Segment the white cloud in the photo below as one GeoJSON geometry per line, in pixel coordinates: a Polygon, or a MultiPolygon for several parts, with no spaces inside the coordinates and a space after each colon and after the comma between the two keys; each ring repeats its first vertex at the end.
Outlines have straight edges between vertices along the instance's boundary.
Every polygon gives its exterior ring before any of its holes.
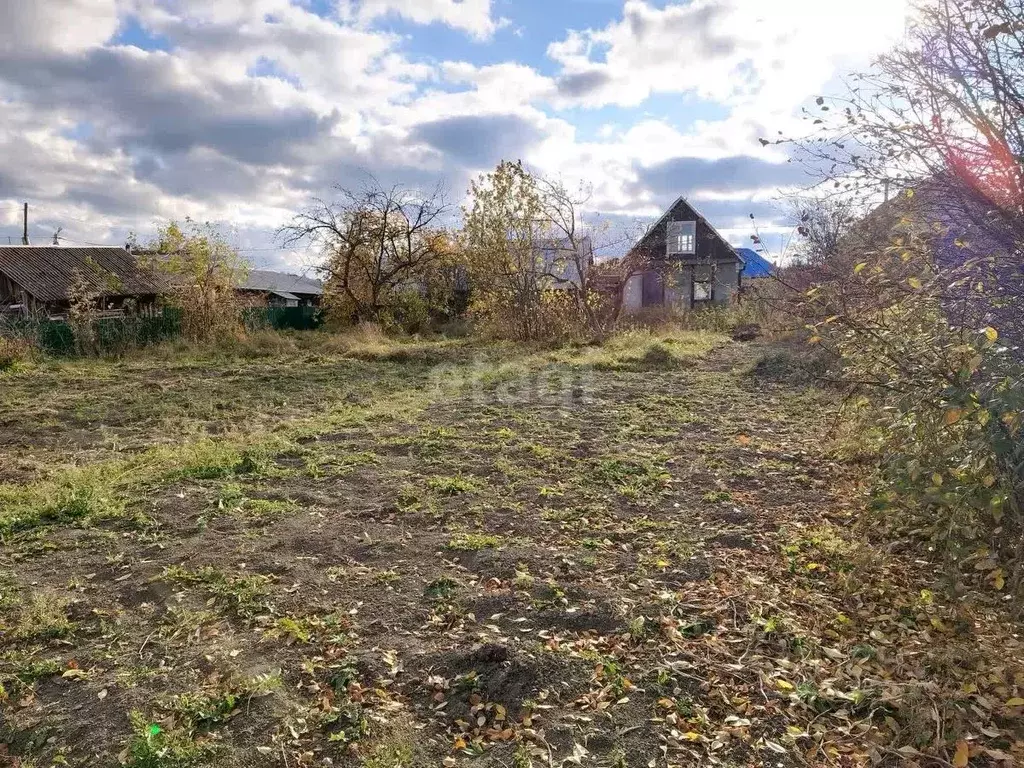
{"type": "Polygon", "coordinates": [[[857,3],[823,2],[816,0],[694,0],[688,4],[674,3],[661,8],[644,0],[626,0],[621,18],[598,30],[570,31],[565,38],[549,45],[548,55],[562,66],[558,83],[562,103],[595,106],[610,104],[637,106],[654,93],[689,93],[730,105],[754,104],[773,112],[786,112],[823,86],[841,66],[866,63],[901,31],[905,12],[905,0],[862,0],[857,3]]]}
{"type": "Polygon", "coordinates": [[[472,85],[481,100],[498,104],[504,109],[516,104],[526,104],[551,98],[555,93],[554,82],[551,78],[542,75],[533,68],[520,63],[510,62],[480,67],[464,62],[454,62],[448,61],[441,64],[441,74],[448,83],[472,85]]]}
{"type": "Polygon", "coordinates": [[[412,59],[404,50],[405,40],[372,22],[393,13],[416,23],[442,22],[483,40],[499,26],[491,0],[374,0],[340,5],[334,17],[321,17],[294,0],[35,0],[28,11],[0,30],[0,155],[13,160],[0,168],[0,224],[14,225],[20,199],[33,201],[33,220],[42,228],[63,225],[69,237],[96,242],[117,241],[131,228],[144,233],[160,221],[187,215],[237,226],[240,242],[268,246],[272,231],[314,194],[329,194],[331,185],[356,183],[365,171],[387,182],[431,186],[442,177],[458,197],[471,174],[486,170],[501,157],[520,157],[538,171],[594,184],[593,208],[618,216],[651,215],[678,193],[694,197],[724,227],[741,231],[747,208],[793,178],[776,149],[762,148],[755,139],[789,126],[793,106],[831,77],[842,62],[866,55],[869,32],[854,16],[894,0],[862,0],[857,12],[824,11],[805,0],[773,0],[770,14],[753,0],[703,0],[661,8],[638,0],[627,0],[622,16],[602,29],[563,33],[549,51],[560,71],[551,77],[525,62],[477,63],[412,59]],[[727,107],[726,117],[680,125],[634,112],[596,129],[596,139],[582,139],[570,113],[555,112],[560,106],[638,105],[651,93],[695,93],[727,107]],[[110,43],[130,14],[149,34],[167,40],[167,52],[110,43]],[[842,39],[822,39],[818,32],[833,24],[846,26],[842,39]]]}
{"type": "Polygon", "coordinates": [[[418,24],[441,23],[466,32],[481,41],[490,38],[495,31],[506,24],[505,20],[492,18],[492,0],[349,0],[342,15],[358,18],[365,22],[393,14],[418,24]]]}
{"type": "MultiPolygon", "coordinates": [[[[396,37],[321,18],[285,0],[262,0],[249,4],[216,0],[165,4],[138,0],[128,9],[150,33],[169,40],[170,53],[107,43],[119,28],[116,14],[100,30],[69,45],[50,35],[0,49],[0,101],[5,102],[0,144],[5,157],[20,157],[0,171],[0,210],[9,213],[22,198],[33,201],[33,222],[61,222],[80,239],[100,241],[130,229],[146,230],[157,220],[189,215],[272,230],[291,212],[345,174],[390,164],[378,144],[386,135],[368,130],[382,104],[405,102],[434,68],[412,63],[395,53],[396,37]],[[295,80],[253,76],[249,70],[266,60],[295,80]]],[[[52,19],[67,9],[63,0],[36,0],[34,19],[52,19]]],[[[77,19],[71,15],[62,21],[74,30],[77,19]]],[[[83,12],[81,21],[87,25],[95,14],[83,12]]]]}
{"type": "Polygon", "coordinates": [[[56,50],[68,52],[87,49],[101,44],[113,35],[118,25],[118,6],[115,0],[66,0],[60,3],[37,0],[22,2],[11,0],[8,4],[0,25],[0,55],[20,50],[56,50]]]}

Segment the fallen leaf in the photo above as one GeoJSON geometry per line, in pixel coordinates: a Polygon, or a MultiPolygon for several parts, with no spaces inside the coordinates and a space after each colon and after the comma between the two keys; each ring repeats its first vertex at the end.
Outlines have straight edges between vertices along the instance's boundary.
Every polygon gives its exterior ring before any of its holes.
{"type": "Polygon", "coordinates": [[[955,768],[965,768],[969,762],[969,746],[966,741],[962,740],[957,742],[955,754],[952,763],[955,768]]]}

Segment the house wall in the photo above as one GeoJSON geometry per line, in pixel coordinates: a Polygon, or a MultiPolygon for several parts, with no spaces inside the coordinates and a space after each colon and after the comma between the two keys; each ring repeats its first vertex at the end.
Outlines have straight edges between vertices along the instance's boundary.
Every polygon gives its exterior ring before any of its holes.
{"type": "Polygon", "coordinates": [[[271,294],[267,299],[267,307],[278,308],[298,307],[299,303],[297,300],[287,299],[277,296],[271,294]]]}
{"type": "Polygon", "coordinates": [[[593,250],[590,238],[586,237],[579,242],[577,254],[575,253],[569,241],[550,242],[538,247],[536,255],[538,262],[537,266],[540,272],[552,276],[546,280],[545,287],[551,289],[569,289],[574,285],[578,287],[584,283],[580,267],[585,274],[593,263],[593,250]]]}
{"type": "Polygon", "coordinates": [[[714,304],[727,304],[733,301],[739,289],[739,264],[735,262],[717,263],[715,274],[714,297],[714,304]]]}
{"type": "Polygon", "coordinates": [[[677,311],[683,311],[689,309],[691,305],[693,267],[689,265],[682,265],[673,270],[666,280],[665,299],[665,307],[677,311]]]}
{"type": "Polygon", "coordinates": [[[31,298],[26,295],[22,286],[16,283],[4,274],[0,273],[0,306],[5,306],[15,304],[21,304],[23,300],[27,298],[31,304],[31,298]]]}
{"type": "MultiPolygon", "coordinates": [[[[692,308],[693,282],[695,270],[700,265],[682,264],[668,271],[664,279],[664,308],[676,311],[684,311],[692,308]]],[[[738,291],[739,281],[739,263],[735,261],[715,262],[713,303],[717,305],[726,305],[732,302],[738,291]]],[[[639,312],[643,309],[643,274],[637,274],[630,277],[625,283],[622,309],[627,314],[639,312]]]]}

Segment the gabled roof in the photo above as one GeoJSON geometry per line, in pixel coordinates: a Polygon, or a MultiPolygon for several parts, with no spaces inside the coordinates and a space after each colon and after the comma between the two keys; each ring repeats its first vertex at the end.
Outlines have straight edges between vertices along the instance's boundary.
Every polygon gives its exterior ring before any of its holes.
{"type": "Polygon", "coordinates": [[[80,247],[12,245],[0,247],[0,272],[33,296],[36,300],[47,302],[66,301],[77,272],[90,290],[102,297],[155,295],[161,292],[163,283],[158,276],[140,266],[136,258],[123,247],[101,246],[80,247]]]}
{"type": "Polygon", "coordinates": [[[636,248],[660,226],[666,221],[676,207],[681,203],[686,204],[695,214],[712,232],[723,243],[734,253],[742,264],[744,260],[736,248],[731,245],[727,239],[722,236],[706,217],[704,217],[696,207],[689,203],[685,196],[679,196],[666,210],[658,220],[642,235],[640,239],[630,250],[634,250],[636,248]]]}
{"type": "Polygon", "coordinates": [[[260,292],[314,295],[322,295],[323,287],[320,281],[307,277],[266,270],[250,270],[239,286],[239,290],[256,291],[260,292]]]}
{"type": "Polygon", "coordinates": [[[759,278],[772,276],[775,272],[775,267],[771,262],[753,250],[748,248],[737,248],[736,250],[745,264],[742,272],[743,278],[759,278]]]}

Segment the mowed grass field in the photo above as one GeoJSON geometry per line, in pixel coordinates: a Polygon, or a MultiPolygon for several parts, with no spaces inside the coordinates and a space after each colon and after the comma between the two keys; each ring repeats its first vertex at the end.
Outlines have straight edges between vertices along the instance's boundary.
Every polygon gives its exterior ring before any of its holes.
{"type": "Polygon", "coordinates": [[[468,341],[421,342],[269,336],[240,350],[200,353],[169,348],[118,361],[44,362],[0,377],[0,764],[144,767],[361,765],[386,768],[451,766],[942,765],[966,756],[982,765],[1021,758],[1022,656],[1017,626],[983,599],[950,598],[920,553],[875,541],[871,526],[858,526],[866,469],[842,458],[833,435],[838,395],[806,383],[786,346],[735,343],[711,334],[631,332],[602,346],[549,351],[468,341]]]}

